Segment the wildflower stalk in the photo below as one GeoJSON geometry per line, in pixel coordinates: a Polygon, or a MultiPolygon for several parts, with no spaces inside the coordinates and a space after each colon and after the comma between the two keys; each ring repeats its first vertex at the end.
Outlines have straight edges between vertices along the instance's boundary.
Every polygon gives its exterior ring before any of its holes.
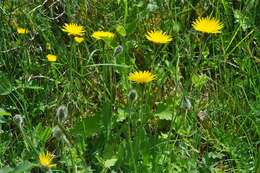
{"type": "Polygon", "coordinates": [[[151,65],[150,65],[153,69],[157,67],[154,66],[157,64],[156,61],[157,57],[160,58],[162,54],[160,53],[163,52],[167,47],[167,45],[164,45],[161,49],[161,45],[160,47],[157,45],[153,45],[153,50],[155,50],[154,57],[151,62],[151,65]]]}
{"type": "Polygon", "coordinates": [[[140,107],[141,105],[140,109],[141,113],[140,111],[141,119],[141,127],[143,127],[143,126],[145,122],[144,122],[146,110],[146,106],[145,95],[145,85],[142,85],[141,88],[141,94],[142,92],[141,97],[141,102],[140,107]],[[142,110],[142,109],[144,105],[144,110],[142,110]]]}
{"type": "Polygon", "coordinates": [[[124,27],[126,27],[127,20],[128,14],[128,0],[124,0],[124,27]]]}
{"type": "Polygon", "coordinates": [[[31,148],[36,155],[37,155],[38,152],[37,151],[34,147],[32,142],[25,133],[22,127],[20,125],[19,128],[22,134],[24,140],[23,140],[27,150],[30,151],[31,151],[31,148]]]}
{"type": "Polygon", "coordinates": [[[79,158],[81,158],[82,162],[83,162],[84,166],[88,166],[87,165],[84,158],[81,156],[80,151],[77,145],[74,145],[74,144],[68,133],[66,131],[62,124],[59,122],[57,122],[58,126],[64,135],[68,142],[70,147],[73,148],[73,146],[76,150],[76,152],[79,158]]]}
{"type": "MultiPolygon", "coordinates": [[[[114,81],[113,77],[115,76],[114,74],[113,67],[111,66],[104,66],[103,69],[103,73],[102,77],[104,77],[108,98],[105,102],[106,102],[103,109],[104,109],[106,113],[105,113],[106,115],[105,120],[104,118],[106,129],[106,140],[108,141],[110,140],[112,119],[112,106],[114,103],[115,98],[114,95],[114,81]]],[[[109,63],[111,63],[111,57],[105,54],[104,60],[104,64],[109,63]]],[[[106,47],[107,49],[107,43],[103,44],[103,52],[105,52],[106,47]]],[[[113,60],[113,55],[112,58],[113,60]]]]}
{"type": "Polygon", "coordinates": [[[131,109],[132,111],[132,106],[133,102],[130,102],[129,106],[129,110],[128,114],[129,114],[128,131],[128,141],[130,150],[132,163],[134,167],[134,173],[137,173],[137,168],[135,160],[135,155],[133,150],[133,146],[131,138],[132,136],[131,129],[131,125],[133,125],[131,111],[132,113],[131,109]]]}

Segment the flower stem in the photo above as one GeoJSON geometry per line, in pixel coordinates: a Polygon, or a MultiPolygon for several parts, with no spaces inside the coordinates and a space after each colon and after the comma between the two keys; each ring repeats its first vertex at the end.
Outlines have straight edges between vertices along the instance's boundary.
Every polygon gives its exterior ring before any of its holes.
{"type": "Polygon", "coordinates": [[[131,125],[133,125],[132,122],[132,117],[131,113],[132,107],[132,101],[130,104],[128,115],[129,114],[128,130],[128,141],[130,150],[132,163],[134,167],[134,173],[137,173],[137,168],[134,155],[133,147],[131,137],[132,136],[131,131],[131,125]]]}

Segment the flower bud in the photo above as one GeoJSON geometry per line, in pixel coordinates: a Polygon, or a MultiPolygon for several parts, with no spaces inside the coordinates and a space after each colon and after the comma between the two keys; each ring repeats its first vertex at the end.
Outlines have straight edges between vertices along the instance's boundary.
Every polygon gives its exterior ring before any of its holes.
{"type": "Polygon", "coordinates": [[[61,130],[58,126],[55,126],[52,131],[53,133],[53,137],[55,137],[57,139],[61,139],[63,136],[63,134],[61,130]]]}
{"type": "Polygon", "coordinates": [[[123,46],[119,45],[114,49],[113,57],[114,56],[115,57],[116,56],[123,52],[123,46]]]}
{"type": "Polygon", "coordinates": [[[129,92],[128,97],[129,102],[133,102],[137,100],[138,96],[137,91],[135,89],[131,89],[129,92]]]}
{"type": "Polygon", "coordinates": [[[21,115],[20,114],[16,114],[13,118],[13,121],[20,127],[22,127],[23,121],[23,119],[21,115]]]}
{"type": "Polygon", "coordinates": [[[68,115],[68,108],[64,105],[60,105],[62,106],[59,106],[57,110],[56,115],[58,119],[58,121],[62,123],[63,122],[67,119],[68,115]]]}
{"type": "Polygon", "coordinates": [[[181,106],[183,109],[190,110],[192,109],[192,105],[189,98],[188,97],[184,97],[182,101],[182,105],[181,106]]]}

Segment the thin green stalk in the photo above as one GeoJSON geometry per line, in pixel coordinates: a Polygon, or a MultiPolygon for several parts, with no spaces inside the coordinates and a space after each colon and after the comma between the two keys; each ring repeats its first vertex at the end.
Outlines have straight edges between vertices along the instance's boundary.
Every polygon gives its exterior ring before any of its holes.
{"type": "Polygon", "coordinates": [[[135,160],[135,156],[134,154],[132,142],[131,137],[132,137],[131,130],[131,125],[133,125],[132,120],[131,109],[132,111],[132,103],[131,101],[129,108],[129,113],[128,111],[129,116],[128,129],[128,141],[130,150],[132,163],[134,167],[134,172],[137,173],[137,168],[135,160]]]}
{"type": "Polygon", "coordinates": [[[68,141],[71,148],[73,148],[73,146],[76,150],[78,157],[81,158],[82,161],[85,166],[87,166],[85,160],[80,153],[80,151],[77,145],[74,145],[74,143],[70,137],[70,136],[66,131],[64,127],[63,127],[61,123],[57,122],[58,126],[61,130],[64,135],[68,141]]]}
{"type": "Polygon", "coordinates": [[[38,154],[38,153],[36,149],[34,147],[32,142],[28,137],[28,135],[27,137],[22,127],[20,125],[19,128],[21,132],[24,139],[24,142],[26,147],[28,151],[32,151],[28,148],[30,147],[37,156],[38,154]]]}
{"type": "Polygon", "coordinates": [[[126,28],[127,21],[128,15],[128,0],[124,0],[124,27],[126,28]]]}

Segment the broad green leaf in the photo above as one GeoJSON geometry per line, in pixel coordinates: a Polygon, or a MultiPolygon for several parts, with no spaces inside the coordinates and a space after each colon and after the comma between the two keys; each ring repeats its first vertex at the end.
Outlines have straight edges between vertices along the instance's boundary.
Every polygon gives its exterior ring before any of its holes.
{"type": "Polygon", "coordinates": [[[118,159],[114,157],[114,158],[109,159],[104,162],[104,166],[105,168],[109,168],[115,165],[118,159]]]}
{"type": "Polygon", "coordinates": [[[0,85],[0,95],[7,95],[11,93],[13,88],[10,81],[2,74],[0,72],[0,82],[1,80],[0,85]]]}
{"type": "Polygon", "coordinates": [[[49,127],[44,127],[43,128],[42,123],[39,123],[36,127],[34,131],[35,140],[36,138],[38,143],[39,141],[41,144],[45,144],[45,143],[51,135],[52,133],[52,129],[49,127]]]}
{"type": "Polygon", "coordinates": [[[100,114],[96,114],[95,116],[90,116],[82,119],[78,121],[72,129],[71,131],[75,136],[80,135],[80,136],[82,135],[88,137],[88,136],[92,136],[98,133],[102,130],[102,123],[101,119],[100,114]]]}
{"type": "Polygon", "coordinates": [[[126,31],[124,27],[125,26],[119,25],[116,27],[116,31],[122,36],[125,37],[126,35],[126,31]]]}
{"type": "Polygon", "coordinates": [[[0,108],[0,116],[10,116],[12,114],[10,113],[5,111],[4,109],[0,108]]]}
{"type": "Polygon", "coordinates": [[[12,172],[13,173],[19,173],[30,172],[30,171],[35,165],[28,161],[25,161],[23,162],[16,167],[12,172]]]}
{"type": "Polygon", "coordinates": [[[163,103],[160,103],[158,106],[158,108],[155,114],[155,117],[156,115],[159,119],[164,120],[171,120],[172,118],[172,111],[171,113],[170,107],[163,103]]]}
{"type": "Polygon", "coordinates": [[[117,116],[118,114],[117,118],[117,122],[121,122],[125,120],[126,118],[128,113],[123,109],[119,108],[118,111],[118,112],[117,116]]]}
{"type": "Polygon", "coordinates": [[[0,169],[0,173],[10,173],[14,170],[8,166],[5,167],[0,169]]]}
{"type": "Polygon", "coordinates": [[[192,83],[195,87],[199,88],[205,85],[209,79],[208,76],[207,76],[203,74],[201,75],[193,75],[192,78],[192,83]]]}

